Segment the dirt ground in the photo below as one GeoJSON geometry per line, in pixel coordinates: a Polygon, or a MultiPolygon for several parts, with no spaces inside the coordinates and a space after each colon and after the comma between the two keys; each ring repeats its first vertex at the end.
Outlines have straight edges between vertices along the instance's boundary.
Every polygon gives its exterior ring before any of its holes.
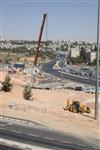
{"type": "MultiPolygon", "coordinates": [[[[22,85],[24,82],[24,80],[21,82],[22,81],[14,76],[16,75],[12,76],[12,81],[14,84],[13,88],[11,92],[6,92],[0,91],[0,115],[5,115],[7,116],[21,118],[31,120],[47,126],[57,130],[83,137],[84,138],[90,138],[99,139],[100,141],[100,119],[99,117],[99,121],[94,120],[94,104],[95,96],[96,95],[87,93],[76,91],[66,90],[62,89],[56,90],[44,90],[34,89],[32,90],[33,96],[33,101],[28,101],[24,99],[23,98],[23,89],[22,85]],[[66,105],[67,99],[76,100],[78,100],[87,105],[90,107],[92,112],[89,114],[80,114],[72,113],[68,111],[64,111],[63,109],[66,105]],[[12,105],[13,103],[13,108],[11,109],[8,105],[12,105]],[[21,84],[17,84],[20,83],[22,83],[21,84]]],[[[6,73],[4,72],[0,72],[0,81],[3,81],[6,73]]],[[[99,107],[100,109],[100,104],[99,107]]]]}

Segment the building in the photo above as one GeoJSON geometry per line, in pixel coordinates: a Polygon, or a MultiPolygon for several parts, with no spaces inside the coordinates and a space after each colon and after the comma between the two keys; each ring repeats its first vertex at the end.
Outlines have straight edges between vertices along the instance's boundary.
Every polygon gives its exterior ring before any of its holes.
{"type": "Polygon", "coordinates": [[[96,52],[94,51],[90,52],[87,52],[87,56],[88,62],[93,62],[96,58],[96,52]]]}
{"type": "Polygon", "coordinates": [[[92,62],[96,59],[96,52],[91,52],[90,59],[91,63],[92,62]]]}
{"type": "Polygon", "coordinates": [[[76,48],[71,48],[71,58],[75,58],[80,56],[80,50],[77,46],[76,48]]]}

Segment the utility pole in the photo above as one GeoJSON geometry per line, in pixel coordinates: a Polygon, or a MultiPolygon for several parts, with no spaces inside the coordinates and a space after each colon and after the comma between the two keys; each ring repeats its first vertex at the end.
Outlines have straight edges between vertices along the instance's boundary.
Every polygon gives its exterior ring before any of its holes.
{"type": "Polygon", "coordinates": [[[95,101],[95,119],[98,120],[99,118],[99,49],[100,51],[99,46],[99,33],[100,35],[99,31],[99,27],[100,13],[100,0],[98,0],[98,11],[97,24],[97,48],[96,61],[96,88],[95,101]]]}

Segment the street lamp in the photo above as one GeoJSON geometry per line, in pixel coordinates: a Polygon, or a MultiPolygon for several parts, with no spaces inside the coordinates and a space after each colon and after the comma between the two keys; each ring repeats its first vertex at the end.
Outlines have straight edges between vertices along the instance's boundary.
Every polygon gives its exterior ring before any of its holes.
{"type": "Polygon", "coordinates": [[[99,118],[99,33],[100,35],[99,31],[99,27],[100,13],[100,0],[98,0],[98,11],[97,24],[97,49],[96,62],[96,88],[95,101],[95,119],[98,120],[99,118]]]}

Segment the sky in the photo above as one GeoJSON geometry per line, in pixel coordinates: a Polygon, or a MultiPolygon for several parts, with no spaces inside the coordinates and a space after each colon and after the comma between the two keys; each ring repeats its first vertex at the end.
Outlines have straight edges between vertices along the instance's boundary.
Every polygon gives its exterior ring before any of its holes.
{"type": "Polygon", "coordinates": [[[48,39],[49,40],[68,40],[89,41],[96,41],[96,37],[97,19],[97,0],[61,0],[35,0],[0,0],[0,21],[0,29],[1,29],[0,33],[2,37],[2,38],[6,39],[17,40],[38,40],[38,37],[41,24],[43,15],[44,12],[48,13],[48,15],[44,29],[43,35],[42,39],[44,40],[48,39]]]}

